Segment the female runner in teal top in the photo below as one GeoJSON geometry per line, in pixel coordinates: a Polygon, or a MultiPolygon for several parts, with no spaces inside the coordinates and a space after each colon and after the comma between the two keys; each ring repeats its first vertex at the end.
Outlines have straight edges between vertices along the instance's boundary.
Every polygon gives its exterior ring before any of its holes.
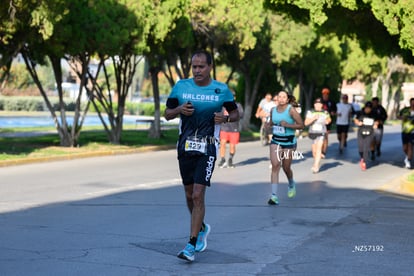
{"type": "Polygon", "coordinates": [[[271,181],[272,193],[268,203],[270,205],[278,205],[279,201],[277,193],[279,181],[279,173],[281,166],[287,177],[289,183],[288,188],[288,197],[291,198],[296,195],[296,188],[291,167],[293,154],[296,149],[296,140],[295,131],[304,127],[303,121],[299,113],[289,104],[290,98],[288,93],[284,91],[280,91],[278,94],[278,105],[271,110],[270,122],[268,122],[268,127],[270,127],[273,135],[272,136],[270,147],[270,156],[272,168],[271,173],[271,181]]]}

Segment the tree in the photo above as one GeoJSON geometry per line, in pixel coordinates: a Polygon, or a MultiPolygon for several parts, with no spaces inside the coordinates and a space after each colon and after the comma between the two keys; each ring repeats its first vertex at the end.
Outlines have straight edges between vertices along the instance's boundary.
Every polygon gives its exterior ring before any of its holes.
{"type": "Polygon", "coordinates": [[[254,111],[256,100],[261,91],[260,92],[261,87],[265,92],[272,91],[273,87],[271,85],[262,83],[264,77],[267,71],[271,71],[272,67],[270,60],[269,40],[263,37],[263,39],[259,38],[255,48],[244,52],[243,56],[240,55],[240,50],[237,45],[221,45],[220,49],[220,61],[228,65],[241,75],[240,80],[244,81],[242,86],[244,89],[243,93],[244,103],[244,119],[242,122],[242,129],[250,129],[250,119],[254,111]]]}
{"type": "Polygon", "coordinates": [[[58,132],[62,146],[77,146],[80,131],[90,103],[95,106],[107,132],[110,142],[119,143],[121,137],[125,100],[136,65],[134,61],[138,43],[138,37],[141,30],[133,13],[128,10],[125,5],[114,0],[109,0],[94,2],[83,0],[69,1],[61,0],[59,1],[44,1],[33,6],[23,5],[18,10],[31,25],[15,23],[14,28],[14,33],[9,37],[13,37],[14,45],[24,45],[18,49],[22,55],[28,69],[39,89],[51,114],[58,132]],[[68,122],[65,109],[66,105],[64,97],[61,61],[65,59],[77,74],[80,81],[80,87],[75,103],[75,112],[72,124],[68,122]],[[37,65],[45,63],[49,59],[54,72],[59,100],[58,109],[60,120],[46,93],[38,76],[37,65]],[[90,71],[90,62],[94,56],[99,58],[100,62],[98,68],[104,68],[105,76],[105,85],[100,84],[97,80],[100,70],[94,73],[90,71]],[[112,58],[115,75],[113,79],[108,75],[105,62],[108,58],[112,58]],[[110,92],[114,81],[118,102],[115,110],[110,92]],[[97,103],[107,112],[110,128],[106,125],[97,103]],[[82,97],[86,90],[90,100],[82,107],[82,97]],[[23,36],[14,35],[20,33],[27,34],[23,36]]]}
{"type": "Polygon", "coordinates": [[[380,76],[384,67],[383,57],[401,55],[407,63],[414,62],[413,55],[413,48],[414,27],[412,14],[414,10],[414,4],[408,1],[395,1],[369,0],[357,1],[341,0],[332,2],[328,0],[300,0],[296,1],[284,0],[266,0],[266,6],[274,10],[282,11],[298,22],[308,22],[312,24],[316,32],[321,36],[333,34],[339,38],[339,43],[346,47],[347,42],[342,42],[351,40],[357,41],[364,57],[359,60],[354,59],[354,55],[359,55],[358,51],[352,51],[344,50],[340,69],[345,78],[371,78],[375,75],[380,76]],[[375,58],[368,62],[367,56],[375,58]],[[353,77],[351,72],[355,73],[353,77]]]}
{"type": "MultiPolygon", "coordinates": [[[[5,47],[1,49],[2,59],[3,64],[11,63],[10,59],[18,53],[21,53],[27,68],[45,101],[47,107],[51,113],[60,138],[61,145],[66,146],[72,146],[76,145],[80,129],[75,117],[73,126],[69,125],[66,119],[65,108],[62,86],[62,76],[61,59],[66,51],[70,53],[70,47],[74,48],[73,43],[77,44],[83,41],[71,35],[70,38],[75,40],[63,41],[61,39],[71,33],[69,28],[60,28],[60,32],[56,31],[56,28],[65,16],[69,13],[65,1],[44,1],[40,3],[33,1],[15,1],[11,0],[8,12],[11,20],[6,24],[2,19],[1,24],[2,33],[6,34],[3,38],[5,47]],[[46,64],[47,60],[49,60],[53,70],[57,86],[59,101],[58,109],[60,113],[60,121],[58,118],[54,107],[49,100],[48,96],[39,78],[38,71],[38,65],[46,64]]],[[[77,108],[74,114],[79,114],[79,105],[77,108]]],[[[4,15],[4,5],[1,10],[4,15]]]]}
{"type": "Polygon", "coordinates": [[[0,93],[5,85],[10,74],[10,70],[14,56],[15,58],[22,47],[26,37],[29,35],[29,31],[26,25],[31,19],[30,11],[34,9],[35,4],[31,2],[10,0],[0,5],[0,93]]]}
{"type": "Polygon", "coordinates": [[[308,62],[312,62],[312,58],[307,60],[306,57],[312,51],[314,56],[318,51],[315,47],[318,37],[316,33],[309,24],[305,24],[301,22],[296,22],[286,15],[281,13],[268,11],[268,21],[270,25],[270,35],[271,39],[270,43],[272,60],[273,64],[275,64],[276,72],[280,72],[278,80],[281,84],[283,89],[293,94],[294,88],[298,83],[300,93],[299,98],[302,102],[306,102],[307,109],[313,94],[313,90],[316,85],[313,83],[305,83],[310,78],[306,78],[306,74],[313,74],[319,69],[319,65],[312,69],[312,65],[307,66],[308,62]],[[308,68],[309,72],[306,71],[308,68]]]}
{"type": "MultiPolygon", "coordinates": [[[[125,104],[130,89],[137,65],[143,57],[138,55],[140,50],[140,44],[143,28],[138,19],[131,10],[136,1],[99,1],[98,3],[88,8],[88,12],[85,17],[79,18],[73,18],[73,20],[77,20],[77,24],[89,26],[91,34],[89,38],[90,51],[79,51],[70,57],[73,70],[77,72],[79,78],[89,80],[83,85],[87,93],[89,101],[93,104],[108,136],[108,140],[112,143],[117,144],[121,143],[123,124],[123,118],[125,111],[125,104]],[[91,56],[90,53],[95,53],[94,57],[99,61],[93,72],[89,64],[91,56]],[[86,72],[82,69],[86,66],[88,68],[86,72]],[[108,120],[103,119],[105,115],[108,120]],[[99,78],[100,74],[104,77],[99,78]]],[[[67,22],[69,26],[75,22],[67,22]]]]}
{"type": "Polygon", "coordinates": [[[336,1],[326,0],[266,0],[266,6],[272,9],[282,11],[290,15],[294,19],[302,22],[309,21],[315,25],[320,31],[329,32],[334,32],[341,36],[345,34],[356,34],[359,40],[363,43],[369,42],[377,50],[397,51],[404,52],[404,48],[411,52],[411,57],[414,52],[414,19],[412,15],[414,11],[414,3],[411,1],[394,1],[372,0],[340,0],[336,1]]]}
{"type": "MultiPolygon", "coordinates": [[[[179,64],[178,66],[179,56],[175,53],[180,53],[185,57],[189,57],[189,50],[192,46],[192,33],[187,21],[182,17],[187,10],[188,1],[182,0],[169,0],[160,2],[154,1],[143,2],[141,8],[141,15],[145,20],[146,24],[145,27],[144,40],[146,44],[144,52],[149,66],[149,70],[153,91],[155,112],[154,117],[154,123],[151,128],[149,133],[149,137],[154,138],[161,138],[160,109],[160,95],[158,83],[159,73],[163,72],[172,86],[174,83],[172,74],[169,70],[173,65],[180,75],[179,64]]],[[[183,69],[187,69],[184,73],[184,78],[188,71],[188,63],[182,62],[183,69]]]]}
{"type": "MultiPolygon", "coordinates": [[[[266,34],[261,33],[265,20],[263,6],[261,1],[246,2],[242,0],[232,1],[199,1],[191,6],[190,12],[192,25],[196,35],[196,39],[203,48],[210,49],[219,64],[226,64],[232,68],[231,72],[237,71],[241,74],[244,81],[244,113],[245,118],[250,118],[254,103],[258,95],[262,77],[266,70],[266,65],[271,65],[270,62],[268,47],[265,41],[267,38],[266,34]]],[[[250,120],[243,120],[243,129],[249,128],[250,120]]],[[[215,78],[215,69],[213,75],[215,78]]],[[[230,72],[230,76],[234,75],[230,72]]]]}
{"type": "Polygon", "coordinates": [[[399,45],[402,49],[406,49],[410,51],[412,56],[414,53],[414,16],[413,18],[414,10],[414,2],[409,0],[397,1],[391,1],[371,0],[373,1],[364,0],[364,3],[370,4],[372,12],[377,19],[384,25],[391,36],[397,36],[398,38],[399,45]]]}
{"type": "MultiPolygon", "coordinates": [[[[22,25],[17,27],[17,32],[25,32],[28,34],[19,41],[23,46],[19,51],[22,55],[27,68],[38,88],[51,114],[60,138],[60,144],[63,146],[77,146],[81,125],[79,121],[81,110],[80,99],[82,95],[82,90],[79,91],[75,107],[75,115],[73,120],[73,124],[69,124],[67,120],[65,107],[64,94],[62,87],[62,73],[61,60],[65,54],[78,49],[83,46],[87,46],[83,32],[79,31],[73,32],[73,26],[65,25],[65,19],[71,14],[64,0],[59,1],[44,1],[33,8],[29,7],[24,7],[22,14],[29,14],[31,25],[22,25]],[[47,94],[39,78],[37,68],[39,64],[45,64],[48,58],[54,72],[59,100],[58,109],[60,120],[58,118],[55,108],[51,103],[47,94]]],[[[71,4],[78,4],[83,1],[72,1],[71,4]]],[[[86,115],[87,105],[83,113],[83,117],[86,115]]],[[[85,66],[82,71],[86,72],[85,66]]]]}

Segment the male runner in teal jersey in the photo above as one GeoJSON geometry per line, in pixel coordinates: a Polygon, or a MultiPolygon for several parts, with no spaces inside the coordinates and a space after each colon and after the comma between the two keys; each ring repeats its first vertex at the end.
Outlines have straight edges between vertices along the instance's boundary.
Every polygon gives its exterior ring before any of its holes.
{"type": "Polygon", "coordinates": [[[166,104],[165,119],[170,120],[180,115],[179,136],[177,149],[180,173],[184,187],[187,205],[191,215],[191,227],[190,240],[183,250],[178,253],[179,258],[189,261],[194,261],[195,251],[205,251],[207,244],[207,237],[211,228],[208,224],[204,224],[205,208],[205,188],[210,185],[210,181],[215,165],[218,147],[220,124],[224,122],[233,122],[239,119],[237,107],[232,94],[226,84],[211,79],[210,73],[212,69],[212,57],[207,51],[198,51],[193,54],[191,63],[193,78],[178,81],[171,91],[166,104]],[[224,116],[222,110],[223,106],[227,111],[229,116],[224,116]]]}

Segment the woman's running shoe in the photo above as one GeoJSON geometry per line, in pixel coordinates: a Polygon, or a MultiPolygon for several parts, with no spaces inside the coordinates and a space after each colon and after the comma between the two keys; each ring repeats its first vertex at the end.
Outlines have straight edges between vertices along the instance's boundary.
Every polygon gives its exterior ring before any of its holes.
{"type": "Polygon", "coordinates": [[[360,166],[362,171],[365,171],[366,169],[366,162],[365,164],[364,159],[361,159],[360,162],[360,166]]]}
{"type": "Polygon", "coordinates": [[[279,205],[279,201],[277,196],[276,195],[272,195],[270,199],[268,200],[268,204],[271,205],[279,205]]]}
{"type": "Polygon", "coordinates": [[[315,167],[312,167],[311,169],[314,174],[318,173],[319,172],[319,168],[315,167]]]}
{"type": "Polygon", "coordinates": [[[296,184],[293,180],[288,186],[288,190],[287,194],[289,198],[292,198],[296,196],[296,184]]]}

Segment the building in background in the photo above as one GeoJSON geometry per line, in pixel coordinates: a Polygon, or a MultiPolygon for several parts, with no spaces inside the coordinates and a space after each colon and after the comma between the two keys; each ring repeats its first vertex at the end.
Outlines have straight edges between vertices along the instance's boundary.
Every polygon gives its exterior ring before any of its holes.
{"type": "Polygon", "coordinates": [[[365,84],[357,80],[350,82],[346,80],[343,80],[340,92],[343,94],[347,95],[350,103],[359,104],[359,105],[363,105],[365,98],[366,95],[365,84]]]}
{"type": "Polygon", "coordinates": [[[414,98],[414,83],[410,82],[405,82],[404,84],[403,82],[401,89],[403,96],[403,102],[401,103],[400,104],[401,107],[405,106],[409,106],[409,102],[410,98],[414,98]]]}

